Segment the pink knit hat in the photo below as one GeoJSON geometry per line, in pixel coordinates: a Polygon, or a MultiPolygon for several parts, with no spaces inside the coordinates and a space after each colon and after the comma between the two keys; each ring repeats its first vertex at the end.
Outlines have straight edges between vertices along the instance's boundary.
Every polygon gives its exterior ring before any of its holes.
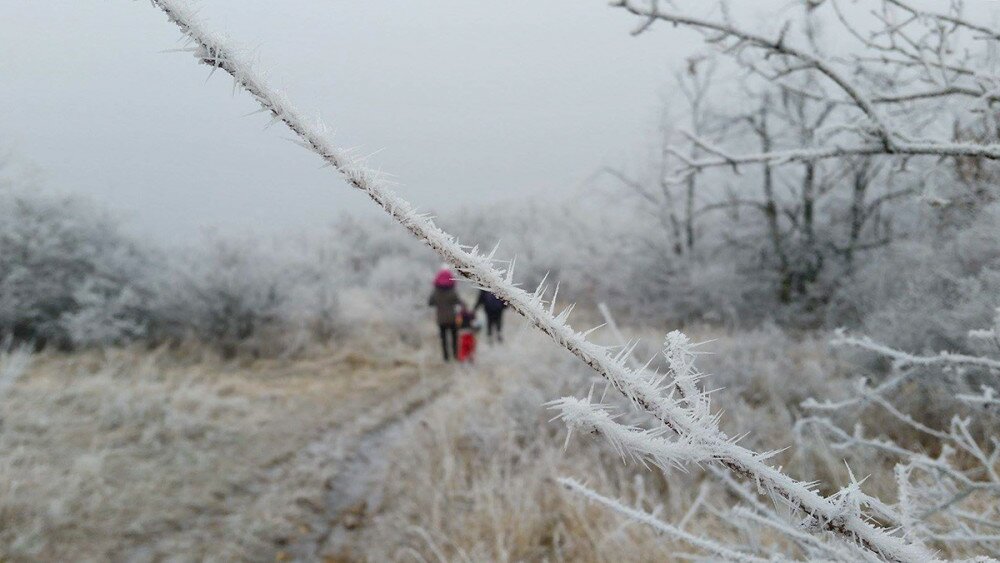
{"type": "Polygon", "coordinates": [[[437,274],[434,281],[434,286],[440,288],[449,289],[455,286],[455,279],[450,269],[446,268],[442,268],[437,274]]]}

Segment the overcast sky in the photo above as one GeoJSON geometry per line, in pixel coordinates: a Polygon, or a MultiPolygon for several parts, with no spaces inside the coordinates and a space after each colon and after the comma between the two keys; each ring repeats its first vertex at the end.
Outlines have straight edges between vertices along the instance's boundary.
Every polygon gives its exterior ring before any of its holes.
{"type": "MultiPolygon", "coordinates": [[[[337,143],[378,153],[373,162],[397,178],[400,192],[423,209],[441,211],[463,205],[512,199],[541,193],[564,197],[602,165],[637,161],[651,137],[671,73],[688,55],[703,49],[697,35],[663,25],[636,38],[629,35],[638,20],[600,0],[507,0],[501,3],[454,0],[202,0],[202,12],[210,24],[256,50],[272,78],[304,112],[318,112],[337,130],[337,143]]],[[[0,144],[41,168],[48,187],[90,196],[124,213],[133,227],[167,242],[189,240],[207,227],[274,232],[325,224],[345,213],[375,213],[374,206],[344,184],[314,156],[283,139],[290,135],[279,126],[264,132],[265,116],[240,117],[256,108],[245,94],[231,97],[231,82],[221,72],[206,83],[208,71],[186,54],[161,52],[178,46],[179,33],[149,2],[124,0],[2,0],[0,8],[0,144]]]]}
{"type": "MultiPolygon", "coordinates": [[[[203,14],[211,25],[256,50],[272,78],[304,112],[319,112],[336,130],[338,143],[378,154],[373,161],[400,181],[399,191],[422,208],[436,210],[545,193],[565,195],[603,164],[630,160],[650,135],[671,67],[699,45],[690,34],[652,33],[636,38],[628,34],[637,21],[600,0],[508,0],[500,4],[459,0],[203,0],[203,14]]],[[[160,52],[177,47],[178,31],[146,2],[119,0],[4,0],[0,12],[0,142],[42,169],[48,187],[89,195],[124,213],[132,226],[168,241],[187,240],[205,228],[270,231],[324,224],[344,213],[374,212],[372,206],[304,150],[284,140],[289,135],[279,126],[263,132],[266,117],[240,117],[255,108],[245,94],[231,98],[231,82],[221,72],[206,83],[208,71],[186,54],[160,52]]]]}

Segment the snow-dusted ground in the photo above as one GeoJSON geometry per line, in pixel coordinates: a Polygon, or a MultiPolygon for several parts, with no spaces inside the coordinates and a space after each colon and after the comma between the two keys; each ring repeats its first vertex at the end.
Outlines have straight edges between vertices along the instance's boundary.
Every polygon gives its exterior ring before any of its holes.
{"type": "Polygon", "coordinates": [[[3,398],[0,469],[0,553],[15,559],[70,560],[155,560],[163,557],[272,560],[317,533],[328,533],[331,502],[341,484],[352,485],[342,472],[368,437],[411,411],[448,381],[445,377],[432,382],[422,353],[385,362],[364,354],[333,350],[310,359],[221,363],[208,355],[200,360],[175,352],[128,350],[66,356],[47,354],[37,356],[3,398]]]}
{"type": "MultiPolygon", "coordinates": [[[[749,541],[788,548],[787,540],[767,529],[734,526],[729,508],[737,502],[722,481],[696,467],[664,474],[621,459],[602,439],[577,435],[567,442],[565,428],[543,404],[561,396],[585,394],[596,380],[591,372],[528,327],[513,322],[505,346],[484,347],[475,366],[444,365],[437,359],[436,335],[428,328],[418,349],[368,337],[288,359],[222,361],[198,348],[149,351],[136,349],[34,357],[0,399],[0,553],[13,560],[344,560],[601,561],[668,559],[687,548],[564,490],[555,480],[565,475],[672,523],[734,545],[749,541]]],[[[807,396],[836,397],[852,371],[832,355],[824,335],[790,337],[775,329],[729,334],[714,329],[692,330],[697,340],[716,339],[700,362],[710,377],[726,431],[755,428],[741,443],[762,450],[794,445],[774,460],[795,477],[819,480],[828,491],[850,482],[843,458],[868,475],[865,490],[882,493],[893,489],[892,471],[875,459],[834,451],[815,435],[797,443],[793,431],[798,406],[807,396]]],[[[885,419],[866,417],[863,424],[909,438],[885,419]]],[[[643,353],[655,351],[655,334],[629,333],[646,337],[643,353]]],[[[4,355],[0,372],[19,361],[4,355]]]]}

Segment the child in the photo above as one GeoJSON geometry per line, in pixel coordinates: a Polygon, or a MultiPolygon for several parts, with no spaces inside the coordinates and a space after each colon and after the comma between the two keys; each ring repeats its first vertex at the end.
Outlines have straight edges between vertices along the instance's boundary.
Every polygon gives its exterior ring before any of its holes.
{"type": "Polygon", "coordinates": [[[456,323],[459,328],[459,334],[457,358],[459,362],[474,362],[476,346],[476,334],[479,330],[480,326],[474,311],[468,310],[463,304],[461,307],[456,319],[456,323]]]}
{"type": "Polygon", "coordinates": [[[498,342],[503,342],[502,329],[502,316],[507,304],[492,293],[484,289],[481,289],[474,310],[478,310],[482,306],[487,316],[487,335],[488,341],[492,344],[494,339],[498,342]]]}

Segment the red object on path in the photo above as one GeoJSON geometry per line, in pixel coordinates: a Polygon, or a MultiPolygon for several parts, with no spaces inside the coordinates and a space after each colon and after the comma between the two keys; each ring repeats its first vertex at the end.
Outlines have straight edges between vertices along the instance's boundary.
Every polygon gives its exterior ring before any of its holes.
{"type": "Polygon", "coordinates": [[[471,331],[462,331],[459,336],[459,346],[457,358],[459,362],[473,362],[474,360],[476,345],[476,335],[471,331]]]}

